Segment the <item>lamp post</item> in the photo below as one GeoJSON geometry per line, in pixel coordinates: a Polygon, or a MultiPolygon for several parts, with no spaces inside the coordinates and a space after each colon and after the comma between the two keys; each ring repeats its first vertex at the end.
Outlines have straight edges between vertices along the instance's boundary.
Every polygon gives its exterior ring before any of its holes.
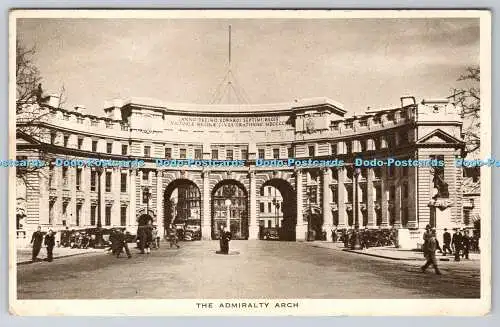
{"type": "Polygon", "coordinates": [[[231,204],[232,204],[230,199],[229,198],[225,200],[225,204],[227,208],[226,226],[228,229],[229,232],[230,230],[230,208],[231,204]]]}
{"type": "Polygon", "coordinates": [[[313,237],[311,237],[312,232],[311,228],[312,210],[312,202],[311,200],[313,193],[311,188],[308,188],[306,192],[307,199],[309,208],[308,214],[307,229],[307,235],[306,240],[309,241],[313,241],[313,237]]]}
{"type": "Polygon", "coordinates": [[[359,225],[359,215],[358,210],[359,206],[358,199],[358,180],[361,170],[360,168],[356,167],[353,172],[354,176],[354,207],[353,205],[354,213],[354,226],[353,241],[351,245],[352,250],[353,249],[358,250],[362,249],[361,242],[360,244],[359,225]]]}
{"type": "Polygon", "coordinates": [[[97,248],[103,248],[104,246],[104,241],[102,235],[102,219],[101,215],[102,203],[102,193],[101,180],[103,171],[104,171],[102,167],[97,167],[96,170],[98,174],[98,198],[97,196],[98,204],[98,211],[96,229],[96,239],[94,247],[97,248]]]}
{"type": "Polygon", "coordinates": [[[148,187],[146,187],[143,191],[143,195],[144,199],[146,202],[146,213],[149,217],[149,202],[151,195],[151,193],[148,187]]]}

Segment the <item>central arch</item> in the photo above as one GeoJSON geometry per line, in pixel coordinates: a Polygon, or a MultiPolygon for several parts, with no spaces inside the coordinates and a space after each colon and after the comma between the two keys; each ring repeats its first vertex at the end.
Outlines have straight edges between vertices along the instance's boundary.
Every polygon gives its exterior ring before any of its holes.
{"type": "Polygon", "coordinates": [[[229,224],[233,239],[248,239],[249,231],[248,214],[249,208],[248,193],[244,185],[239,181],[231,179],[221,181],[215,185],[211,193],[211,221],[212,239],[218,239],[222,226],[227,226],[228,217],[230,222],[229,224]],[[231,203],[226,203],[228,199],[231,203]]]}
{"type": "Polygon", "coordinates": [[[277,189],[280,193],[282,198],[281,211],[283,219],[279,226],[278,230],[279,240],[286,241],[295,241],[296,235],[296,225],[297,221],[296,206],[296,195],[294,189],[291,184],[287,181],[283,179],[279,178],[271,178],[262,184],[259,189],[262,195],[262,189],[267,186],[271,186],[277,189]]]}
{"type": "Polygon", "coordinates": [[[201,193],[199,188],[196,183],[188,179],[176,179],[168,184],[164,192],[164,216],[163,220],[164,230],[164,234],[170,224],[175,224],[182,237],[185,231],[189,230],[195,234],[199,234],[197,237],[201,238],[201,193]]]}

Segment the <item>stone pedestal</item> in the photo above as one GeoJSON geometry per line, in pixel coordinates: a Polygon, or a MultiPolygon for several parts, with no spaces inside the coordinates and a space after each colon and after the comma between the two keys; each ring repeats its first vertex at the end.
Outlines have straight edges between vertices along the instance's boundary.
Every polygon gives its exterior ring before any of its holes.
{"type": "Polygon", "coordinates": [[[397,242],[396,247],[403,249],[410,250],[419,249],[423,243],[423,234],[424,230],[418,229],[413,229],[401,228],[397,230],[397,242]]]}
{"type": "Polygon", "coordinates": [[[209,226],[201,226],[202,240],[211,240],[211,227],[209,226]]]}
{"type": "Polygon", "coordinates": [[[444,229],[447,228],[449,233],[453,235],[453,229],[461,227],[453,222],[452,218],[452,214],[451,201],[447,198],[437,198],[429,203],[431,220],[430,223],[431,227],[436,228],[436,236],[439,243],[442,247],[443,239],[444,229]]]}
{"type": "Polygon", "coordinates": [[[307,225],[303,224],[297,224],[296,227],[296,241],[305,241],[306,239],[307,225]]]}
{"type": "Polygon", "coordinates": [[[249,235],[248,239],[251,240],[257,240],[259,237],[259,226],[257,225],[250,225],[249,228],[249,235]]]}

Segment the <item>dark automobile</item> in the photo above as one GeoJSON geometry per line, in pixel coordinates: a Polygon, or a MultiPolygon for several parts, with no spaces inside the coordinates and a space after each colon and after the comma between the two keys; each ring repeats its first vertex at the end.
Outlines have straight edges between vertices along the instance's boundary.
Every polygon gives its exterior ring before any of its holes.
{"type": "Polygon", "coordinates": [[[263,239],[266,240],[279,240],[279,234],[278,229],[274,228],[265,228],[263,231],[263,239]]]}

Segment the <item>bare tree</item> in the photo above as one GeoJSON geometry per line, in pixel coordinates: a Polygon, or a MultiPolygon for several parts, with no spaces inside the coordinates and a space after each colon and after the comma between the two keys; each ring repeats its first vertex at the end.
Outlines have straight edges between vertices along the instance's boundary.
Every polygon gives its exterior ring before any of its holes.
{"type": "Polygon", "coordinates": [[[478,151],[480,147],[480,70],[479,66],[466,67],[466,71],[457,80],[464,83],[463,87],[458,89],[454,89],[452,97],[454,98],[454,102],[462,107],[462,116],[464,120],[463,132],[466,145],[466,153],[468,154],[473,153],[478,151]]]}

